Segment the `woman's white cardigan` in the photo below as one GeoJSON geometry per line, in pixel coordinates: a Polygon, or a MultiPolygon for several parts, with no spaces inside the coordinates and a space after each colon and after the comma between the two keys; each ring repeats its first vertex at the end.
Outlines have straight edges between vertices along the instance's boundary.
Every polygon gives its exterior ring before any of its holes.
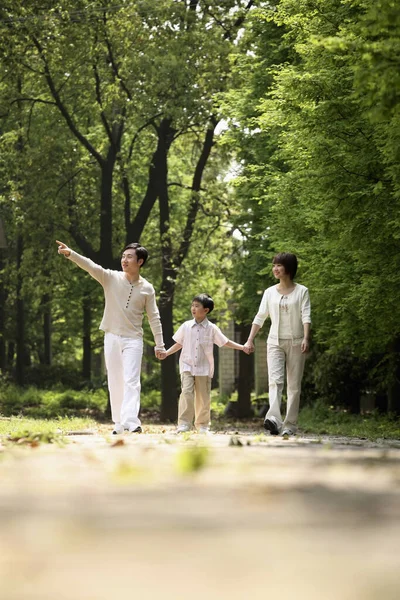
{"type": "MultiPolygon", "coordinates": [[[[296,284],[296,287],[290,295],[290,326],[292,339],[293,343],[300,344],[304,336],[304,323],[311,323],[311,309],[308,288],[300,284],[296,284]]],[[[265,290],[260,304],[258,312],[252,323],[262,327],[265,319],[269,316],[271,320],[271,325],[267,342],[273,344],[279,344],[279,333],[280,303],[282,296],[277,289],[277,285],[273,285],[265,290]]]]}

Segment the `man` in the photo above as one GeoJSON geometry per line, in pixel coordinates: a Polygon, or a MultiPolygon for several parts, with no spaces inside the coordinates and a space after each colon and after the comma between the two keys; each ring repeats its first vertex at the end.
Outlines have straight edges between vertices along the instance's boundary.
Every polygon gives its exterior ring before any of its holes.
{"type": "Polygon", "coordinates": [[[85,257],[78,254],[58,240],[58,254],[62,254],[87,272],[103,286],[105,300],[105,309],[100,327],[105,333],[104,346],[112,415],[114,425],[113,434],[120,434],[126,429],[133,433],[142,433],[141,424],[138,416],[140,405],[140,374],[143,349],[143,337],[142,322],[144,310],[146,311],[155,342],[155,355],[161,359],[165,357],[165,349],[159,313],[156,303],[154,287],[140,275],[140,269],[147,261],[148,251],[138,243],[128,244],[124,249],[121,259],[122,272],[103,268],[85,257]]]}

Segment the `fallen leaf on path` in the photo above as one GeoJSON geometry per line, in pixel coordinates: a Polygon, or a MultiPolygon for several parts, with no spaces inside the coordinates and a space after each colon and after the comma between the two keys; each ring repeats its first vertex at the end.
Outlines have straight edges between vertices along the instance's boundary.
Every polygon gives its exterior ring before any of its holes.
{"type": "Polygon", "coordinates": [[[120,439],[116,440],[113,444],[112,442],[111,447],[116,447],[125,445],[125,441],[123,439],[120,439]]]}

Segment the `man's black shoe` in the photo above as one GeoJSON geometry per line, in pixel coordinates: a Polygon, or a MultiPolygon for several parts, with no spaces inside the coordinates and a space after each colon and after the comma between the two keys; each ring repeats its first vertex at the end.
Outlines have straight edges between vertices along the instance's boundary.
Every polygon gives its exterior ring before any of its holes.
{"type": "Polygon", "coordinates": [[[277,435],[279,434],[279,430],[278,427],[274,421],[270,419],[265,419],[264,424],[264,426],[265,430],[269,431],[271,435],[277,435]]]}
{"type": "Polygon", "coordinates": [[[133,430],[130,431],[130,433],[138,433],[138,434],[142,433],[142,428],[139,426],[133,430]]]}

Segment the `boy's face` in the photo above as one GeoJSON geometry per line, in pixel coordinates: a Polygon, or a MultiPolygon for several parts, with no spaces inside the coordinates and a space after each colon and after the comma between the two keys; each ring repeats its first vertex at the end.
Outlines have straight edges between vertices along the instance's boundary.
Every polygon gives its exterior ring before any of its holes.
{"type": "Polygon", "coordinates": [[[193,301],[191,305],[191,312],[194,319],[199,322],[202,321],[206,317],[209,310],[208,308],[204,308],[202,304],[201,303],[197,301],[193,301]]]}

